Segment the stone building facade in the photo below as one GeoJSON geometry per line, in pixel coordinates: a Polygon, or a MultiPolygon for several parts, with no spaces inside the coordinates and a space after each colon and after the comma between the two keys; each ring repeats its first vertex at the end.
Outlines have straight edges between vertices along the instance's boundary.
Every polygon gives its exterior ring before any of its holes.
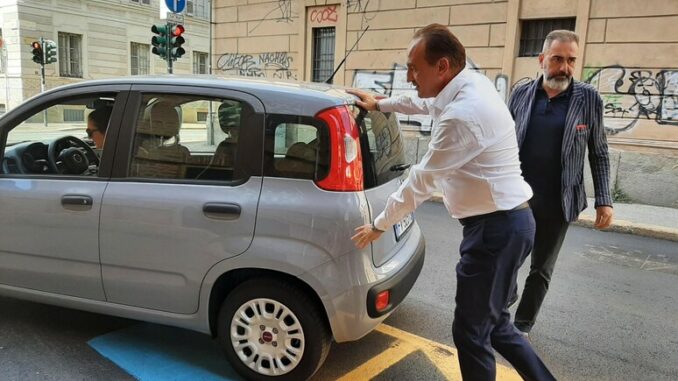
{"type": "MultiPolygon", "coordinates": [[[[33,62],[30,44],[42,37],[56,42],[59,46],[58,63],[46,65],[46,89],[87,79],[94,79],[141,74],[160,74],[167,73],[166,61],[151,53],[151,25],[160,23],[160,4],[165,0],[0,0],[0,31],[2,64],[0,68],[0,113],[19,104],[40,91],[40,66],[33,62]]],[[[185,15],[185,55],[175,62],[175,73],[207,72],[209,68],[209,55],[210,45],[209,32],[210,0],[190,0],[190,14],[185,15]]]]}
{"type": "MultiPolygon", "coordinates": [[[[575,78],[598,86],[605,102],[606,125],[611,143],[623,149],[658,152],[678,156],[678,33],[678,0],[318,0],[215,0],[214,66],[216,74],[233,74],[285,79],[319,80],[328,77],[326,66],[336,67],[355,43],[360,35],[364,34],[334,79],[334,83],[371,88],[389,95],[409,91],[402,68],[406,61],[406,49],[413,33],[422,26],[435,22],[448,26],[467,48],[468,64],[487,75],[504,97],[508,97],[512,87],[541,74],[536,57],[544,36],[552,28],[574,29],[580,36],[580,56],[575,78]]],[[[413,120],[415,125],[426,124],[428,120],[413,120]]]]}

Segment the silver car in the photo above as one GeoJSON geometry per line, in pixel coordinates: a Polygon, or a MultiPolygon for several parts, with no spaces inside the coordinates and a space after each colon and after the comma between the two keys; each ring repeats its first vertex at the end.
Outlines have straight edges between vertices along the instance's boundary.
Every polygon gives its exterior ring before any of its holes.
{"type": "Polygon", "coordinates": [[[0,181],[0,294],[33,301],[181,327],[212,335],[221,343],[232,366],[245,378],[256,380],[302,380],[310,378],[324,362],[332,342],[355,341],[370,332],[398,306],[414,284],[424,262],[424,238],[411,215],[366,249],[357,250],[350,239],[355,227],[368,223],[383,209],[388,195],[397,189],[407,168],[403,141],[395,115],[360,110],[351,96],[335,86],[311,83],[288,83],[233,78],[160,76],[88,81],[51,90],[23,103],[0,118],[0,140],[3,154],[0,181]]]}

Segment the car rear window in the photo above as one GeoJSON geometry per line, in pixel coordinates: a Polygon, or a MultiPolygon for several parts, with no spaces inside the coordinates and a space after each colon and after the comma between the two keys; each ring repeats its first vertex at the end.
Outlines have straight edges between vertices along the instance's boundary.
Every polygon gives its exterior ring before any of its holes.
{"type": "Polygon", "coordinates": [[[400,165],[407,164],[403,140],[395,113],[384,113],[377,111],[372,111],[360,113],[360,109],[353,105],[353,112],[361,132],[361,143],[363,155],[365,180],[365,188],[369,189],[386,183],[401,176],[402,169],[393,168],[400,165]]]}
{"type": "Polygon", "coordinates": [[[312,118],[292,115],[268,114],[265,141],[265,176],[315,180],[320,180],[326,177],[329,171],[330,153],[328,132],[321,122],[312,118]]]}

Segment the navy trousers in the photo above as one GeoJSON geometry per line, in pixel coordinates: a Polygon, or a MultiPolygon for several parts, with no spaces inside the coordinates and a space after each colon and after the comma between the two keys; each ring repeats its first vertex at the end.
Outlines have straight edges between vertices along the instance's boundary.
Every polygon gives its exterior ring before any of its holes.
{"type": "Polygon", "coordinates": [[[460,248],[461,258],[456,268],[457,280],[456,306],[453,325],[453,338],[458,351],[458,356],[463,379],[476,381],[496,379],[496,366],[493,348],[510,362],[523,379],[543,381],[555,379],[527,341],[513,326],[507,307],[509,297],[515,286],[518,269],[532,249],[535,231],[535,222],[531,209],[507,211],[463,220],[463,238],[460,248]]]}

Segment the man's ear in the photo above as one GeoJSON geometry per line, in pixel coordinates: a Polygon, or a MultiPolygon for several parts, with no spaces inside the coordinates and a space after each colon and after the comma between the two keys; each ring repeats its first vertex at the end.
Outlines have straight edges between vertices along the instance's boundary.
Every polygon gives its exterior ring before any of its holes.
{"type": "Polygon", "coordinates": [[[442,57],[438,62],[438,70],[440,75],[444,75],[448,70],[451,70],[451,63],[448,57],[442,57]]]}
{"type": "Polygon", "coordinates": [[[544,65],[543,63],[544,59],[545,58],[544,53],[540,53],[538,57],[539,64],[542,69],[543,69],[544,65]]]}

